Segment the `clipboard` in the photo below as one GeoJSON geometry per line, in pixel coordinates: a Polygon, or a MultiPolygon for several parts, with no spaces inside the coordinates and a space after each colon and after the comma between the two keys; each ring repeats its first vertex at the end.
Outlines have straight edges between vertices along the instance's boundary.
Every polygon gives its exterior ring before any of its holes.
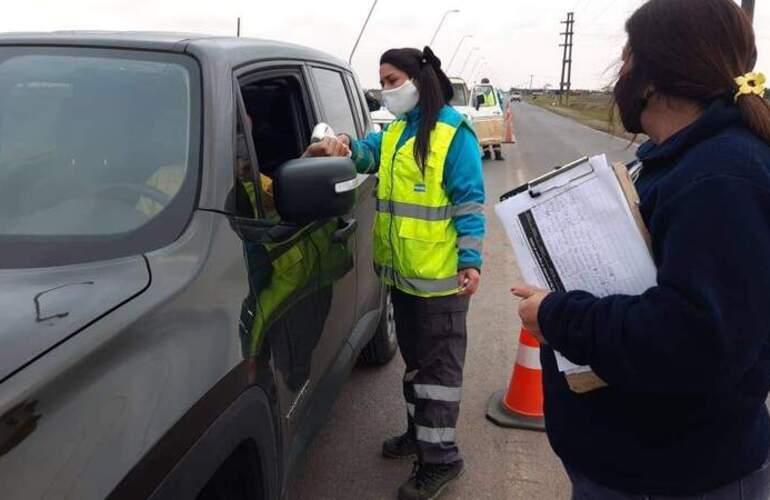
{"type": "MultiPolygon", "coordinates": [[[[504,194],[500,198],[501,202],[520,194],[529,191],[531,197],[535,198],[540,196],[546,191],[540,191],[536,188],[554,178],[563,174],[567,171],[572,170],[590,161],[589,157],[583,157],[579,159],[562,166],[557,166],[554,170],[532,180],[504,194]]],[[[570,180],[570,182],[578,180],[585,176],[580,176],[570,180]]],[[[547,190],[555,189],[554,187],[547,190]]],[[[593,166],[591,170],[593,173],[593,166]]]]}
{"type": "MultiPolygon", "coordinates": [[[[527,192],[531,198],[535,199],[553,190],[566,188],[570,184],[578,182],[596,172],[588,157],[583,157],[551,171],[502,195],[500,201],[504,201],[527,192]],[[591,165],[589,169],[577,175],[567,178],[563,183],[543,188],[548,182],[558,177],[563,177],[568,171],[577,169],[587,163],[591,165]]],[[[637,165],[635,161],[627,166],[620,162],[615,162],[610,165],[620,187],[633,219],[651,256],[651,249],[650,235],[643,221],[639,207],[640,203],[639,197],[629,172],[630,167],[637,165]]],[[[571,373],[563,372],[567,383],[572,392],[580,394],[586,393],[608,386],[605,382],[591,370],[571,373]]]]}

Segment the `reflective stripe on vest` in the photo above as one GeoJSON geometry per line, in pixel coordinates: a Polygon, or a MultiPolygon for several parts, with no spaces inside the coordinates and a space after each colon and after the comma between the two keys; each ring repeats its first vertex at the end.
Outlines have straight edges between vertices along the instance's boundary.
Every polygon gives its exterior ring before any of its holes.
{"type": "MultiPolygon", "coordinates": [[[[457,215],[458,207],[453,207],[444,187],[444,168],[450,145],[462,121],[458,118],[456,126],[439,120],[431,134],[429,150],[423,169],[414,159],[414,136],[396,148],[407,125],[403,119],[395,121],[383,132],[378,185],[377,219],[375,225],[375,262],[378,272],[385,283],[411,294],[426,297],[452,295],[458,290],[457,279],[458,254],[457,247],[457,235],[452,219],[457,215]]],[[[469,206],[462,209],[467,213],[475,212],[479,207],[469,206]]]]}
{"type": "Polygon", "coordinates": [[[377,200],[377,211],[387,213],[398,216],[409,217],[417,219],[430,221],[447,220],[457,216],[472,214],[484,213],[484,206],[479,203],[470,202],[454,206],[428,207],[389,200],[377,200]]]}

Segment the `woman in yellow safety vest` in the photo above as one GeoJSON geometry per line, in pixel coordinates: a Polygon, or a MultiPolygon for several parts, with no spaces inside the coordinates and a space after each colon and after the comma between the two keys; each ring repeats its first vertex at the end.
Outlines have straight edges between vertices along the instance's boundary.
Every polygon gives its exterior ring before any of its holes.
{"type": "Polygon", "coordinates": [[[383,442],[383,455],[388,458],[418,457],[413,474],[399,489],[399,499],[432,499],[463,471],[463,462],[455,440],[455,428],[459,411],[463,367],[466,347],[466,316],[470,299],[479,285],[485,222],[483,208],[485,197],[478,142],[471,126],[448,104],[453,96],[453,88],[434,53],[427,47],[422,51],[410,48],[388,50],[381,56],[380,77],[384,105],[397,117],[382,132],[370,133],[362,140],[354,140],[345,135],[326,139],[307,148],[306,156],[331,156],[351,154],[359,173],[378,174],[377,213],[374,234],[375,267],[381,278],[391,289],[398,341],[406,366],[403,386],[407,409],[407,432],[383,442]]]}

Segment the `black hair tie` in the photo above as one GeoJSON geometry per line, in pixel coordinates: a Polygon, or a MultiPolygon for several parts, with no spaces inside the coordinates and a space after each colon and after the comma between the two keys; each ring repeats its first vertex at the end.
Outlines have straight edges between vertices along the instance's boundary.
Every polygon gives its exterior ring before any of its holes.
{"type": "Polygon", "coordinates": [[[423,57],[422,61],[423,65],[429,63],[436,69],[441,69],[441,62],[439,58],[435,54],[429,46],[425,46],[423,50],[423,57]]]}

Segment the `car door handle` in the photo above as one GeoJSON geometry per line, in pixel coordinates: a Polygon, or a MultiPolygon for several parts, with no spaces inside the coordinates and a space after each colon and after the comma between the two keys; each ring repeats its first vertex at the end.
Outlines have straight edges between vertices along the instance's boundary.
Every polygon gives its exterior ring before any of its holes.
{"type": "Polygon", "coordinates": [[[335,243],[343,243],[347,242],[354,233],[357,227],[357,219],[350,219],[348,220],[341,220],[342,227],[338,228],[332,235],[332,241],[335,243]]]}

